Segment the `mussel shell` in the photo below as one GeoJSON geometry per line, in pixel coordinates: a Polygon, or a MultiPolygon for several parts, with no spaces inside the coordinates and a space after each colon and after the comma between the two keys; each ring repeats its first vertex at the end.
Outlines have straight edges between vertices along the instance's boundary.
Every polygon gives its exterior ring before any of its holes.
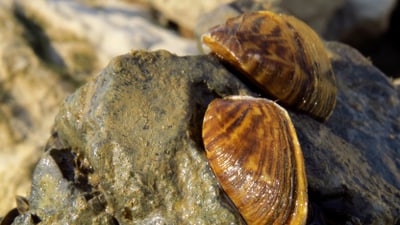
{"type": "Polygon", "coordinates": [[[232,96],[221,99],[215,99],[209,105],[203,121],[203,140],[209,164],[221,186],[248,224],[294,224],[298,225],[305,224],[307,213],[307,184],[302,153],[295,130],[286,111],[274,102],[266,99],[240,96],[232,96]]]}
{"type": "Polygon", "coordinates": [[[232,65],[244,74],[271,98],[277,99],[279,103],[308,113],[315,118],[324,121],[331,115],[336,103],[336,83],[330,60],[322,42],[317,34],[303,22],[291,16],[264,11],[245,13],[227,20],[226,23],[215,27],[202,36],[202,41],[218,56],[232,65]]]}

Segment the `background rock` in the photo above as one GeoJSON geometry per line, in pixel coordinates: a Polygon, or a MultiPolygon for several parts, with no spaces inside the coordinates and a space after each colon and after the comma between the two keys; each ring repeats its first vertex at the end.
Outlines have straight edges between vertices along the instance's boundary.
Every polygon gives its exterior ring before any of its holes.
{"type": "Polygon", "coordinates": [[[377,2],[372,0],[349,0],[342,2],[344,3],[336,12],[323,32],[325,37],[329,39],[342,40],[354,43],[364,42],[373,38],[375,38],[387,31],[389,25],[390,17],[396,5],[397,1],[395,0],[385,0],[377,2]]]}
{"type": "Polygon", "coordinates": [[[202,15],[212,10],[218,6],[227,3],[232,0],[207,0],[199,1],[183,0],[179,1],[171,0],[167,1],[161,0],[137,0],[140,2],[150,5],[155,11],[157,15],[158,19],[161,24],[167,25],[171,21],[176,24],[178,24],[180,30],[189,34],[192,33],[197,22],[202,15]]]}
{"type": "MultiPolygon", "coordinates": [[[[30,210],[16,219],[18,224],[27,224],[31,217],[38,217],[44,224],[65,223],[84,224],[96,222],[103,224],[145,224],[164,223],[211,224],[240,223],[240,218],[223,197],[208,165],[201,142],[201,123],[207,105],[214,98],[235,94],[255,94],[211,56],[197,56],[177,57],[165,51],[153,52],[134,51],[130,54],[117,57],[93,80],[68,97],[57,117],[52,136],[34,173],[32,191],[30,198],[30,210]]],[[[290,111],[291,116],[298,133],[305,159],[309,188],[310,210],[309,224],[397,224],[400,218],[400,180],[396,156],[400,145],[399,94],[386,78],[358,53],[351,48],[331,42],[328,46],[331,52],[339,90],[337,106],[331,118],[323,124],[305,115],[290,111]]]]}
{"type": "Polygon", "coordinates": [[[0,172],[0,215],[4,215],[15,203],[15,195],[25,195],[29,194],[32,170],[40,156],[46,140],[49,136],[49,130],[54,120],[59,104],[66,94],[73,90],[71,83],[63,78],[54,69],[47,67],[35,53],[24,37],[26,30],[14,16],[8,5],[4,1],[0,5],[0,51],[0,172]]]}
{"type": "MultiPolygon", "coordinates": [[[[27,19],[34,22],[45,30],[49,38],[52,42],[63,33],[62,37],[71,36],[87,40],[93,48],[95,55],[99,58],[101,65],[107,64],[111,58],[125,53],[131,49],[144,49],[148,50],[165,49],[169,50],[178,54],[189,54],[198,53],[192,40],[182,38],[172,32],[161,28],[152,23],[151,14],[149,9],[141,5],[132,5],[119,1],[102,1],[93,7],[83,4],[79,1],[65,1],[53,0],[51,1],[39,0],[35,2],[19,0],[17,5],[19,10],[26,15],[27,19]]],[[[57,49],[57,52],[63,53],[63,49],[57,49]]]]}
{"type": "Polygon", "coordinates": [[[388,28],[391,14],[396,6],[397,0],[386,0],[378,2],[373,0],[366,1],[364,0],[341,0],[337,1],[319,0],[305,0],[301,1],[281,0],[260,0],[212,1],[203,1],[197,5],[193,5],[193,2],[187,3],[184,1],[164,1],[150,0],[148,1],[141,1],[147,3],[153,7],[168,19],[190,31],[194,31],[197,22],[210,12],[225,4],[252,5],[259,5],[263,8],[274,7],[278,6],[286,12],[299,18],[307,23],[326,39],[333,40],[344,40],[352,42],[358,42],[368,40],[384,33],[388,28]],[[190,3],[190,7],[186,6],[190,3]]]}

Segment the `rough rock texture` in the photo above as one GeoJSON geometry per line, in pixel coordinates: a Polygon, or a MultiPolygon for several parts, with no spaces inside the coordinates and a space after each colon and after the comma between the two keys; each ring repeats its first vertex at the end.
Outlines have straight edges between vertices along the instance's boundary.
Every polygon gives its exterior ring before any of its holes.
{"type": "Polygon", "coordinates": [[[121,224],[181,224],[186,222],[201,224],[223,224],[229,221],[238,222],[240,218],[221,200],[220,191],[208,166],[201,145],[200,125],[207,103],[214,97],[232,92],[237,93],[246,88],[219,65],[217,61],[207,56],[179,58],[163,51],[155,53],[137,52],[114,59],[106,69],[95,79],[67,98],[56,120],[53,139],[48,144],[47,151],[35,170],[31,200],[31,213],[36,215],[45,223],[63,223],[67,221],[79,224],[97,221],[117,220],[121,224]],[[215,90],[210,91],[208,85],[215,90]]]}
{"type": "Polygon", "coordinates": [[[348,222],[352,224],[398,224],[400,220],[400,163],[398,159],[400,152],[400,96],[391,82],[365,58],[349,47],[343,45],[329,44],[328,46],[333,52],[333,67],[337,77],[338,93],[338,99],[336,108],[331,118],[323,125],[312,122],[303,123],[298,115],[292,114],[292,119],[296,127],[303,150],[305,156],[311,201],[318,206],[316,211],[325,215],[327,221],[332,221],[332,224],[344,224],[348,222]]]}
{"type": "Polygon", "coordinates": [[[67,94],[71,93],[79,86],[86,82],[90,76],[97,74],[113,57],[127,52],[131,49],[167,49],[173,52],[186,55],[196,52],[195,42],[181,37],[152,23],[149,10],[142,6],[124,4],[119,1],[100,1],[95,6],[87,5],[81,1],[39,0],[35,1],[15,0],[1,0],[0,5],[0,217],[6,214],[11,208],[15,207],[15,195],[25,196],[29,194],[33,169],[50,134],[51,127],[60,104],[67,94]]]}
{"type": "MultiPolygon", "coordinates": [[[[15,224],[32,224],[40,219],[43,224],[213,224],[241,223],[240,218],[230,206],[221,193],[207,163],[201,141],[201,121],[207,105],[212,99],[233,94],[253,94],[245,84],[211,56],[196,56],[178,57],[165,51],[151,52],[135,51],[130,54],[117,57],[95,78],[66,99],[56,119],[52,137],[34,172],[29,211],[16,218],[15,224]]],[[[351,48],[331,42],[328,47],[332,52],[333,66],[337,76],[338,90],[337,106],[331,118],[324,125],[305,115],[290,111],[304,154],[309,186],[310,212],[308,224],[398,224],[400,220],[400,180],[398,159],[400,142],[400,100],[398,91],[371,63],[351,48]]]]}

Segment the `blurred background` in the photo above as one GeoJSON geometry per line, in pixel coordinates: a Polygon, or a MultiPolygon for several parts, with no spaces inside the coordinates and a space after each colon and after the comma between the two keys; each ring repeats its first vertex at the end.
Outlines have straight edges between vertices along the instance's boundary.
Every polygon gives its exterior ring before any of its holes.
{"type": "Polygon", "coordinates": [[[137,49],[155,50],[165,49],[178,55],[188,55],[203,54],[199,50],[197,40],[200,34],[213,25],[241,12],[264,9],[291,14],[303,20],[316,30],[325,40],[342,42],[352,46],[362,53],[398,87],[400,74],[400,14],[398,1],[394,0],[291,0],[249,1],[205,0],[201,1],[181,0],[39,0],[32,1],[19,0],[0,0],[0,218],[15,206],[15,195],[28,196],[30,191],[30,177],[51,133],[51,128],[59,106],[65,97],[101,71],[113,57],[137,49]]]}

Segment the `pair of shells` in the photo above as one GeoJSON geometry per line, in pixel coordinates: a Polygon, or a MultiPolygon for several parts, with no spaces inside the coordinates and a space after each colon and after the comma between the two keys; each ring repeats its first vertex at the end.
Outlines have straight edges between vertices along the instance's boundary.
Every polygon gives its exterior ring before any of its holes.
{"type": "MultiPolygon", "coordinates": [[[[261,98],[238,96],[231,96],[212,101],[209,105],[204,117],[203,126],[203,140],[210,166],[221,186],[248,224],[285,224],[297,225],[305,224],[307,215],[307,183],[302,153],[294,127],[286,110],[273,101],[261,98]]],[[[277,100],[281,104],[303,111],[320,120],[326,120],[331,114],[335,106],[336,96],[335,81],[330,62],[324,47],[317,34],[305,24],[293,17],[263,11],[244,14],[228,20],[225,24],[211,29],[209,33],[203,35],[202,40],[216,55],[237,69],[258,86],[269,96],[277,100]]]]}

